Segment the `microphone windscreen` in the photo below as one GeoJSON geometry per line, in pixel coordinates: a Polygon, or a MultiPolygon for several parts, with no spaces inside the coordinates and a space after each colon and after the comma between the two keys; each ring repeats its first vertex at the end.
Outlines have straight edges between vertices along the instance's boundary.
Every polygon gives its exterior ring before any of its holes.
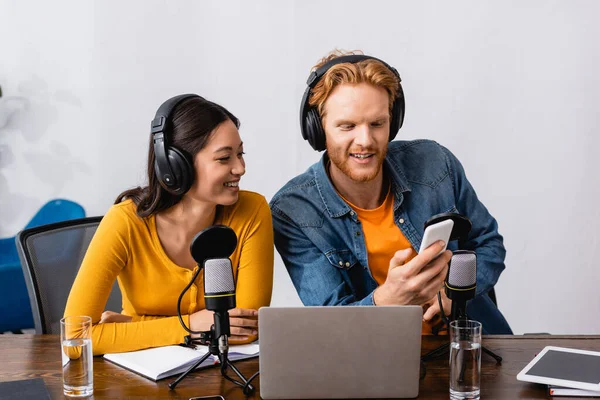
{"type": "Polygon", "coordinates": [[[215,259],[209,259],[204,262],[204,277],[205,293],[215,294],[218,293],[228,293],[235,292],[235,285],[231,261],[227,258],[219,258],[215,259]]]}
{"type": "Polygon", "coordinates": [[[193,258],[199,265],[203,264],[205,260],[217,258],[227,258],[234,252],[237,245],[237,237],[235,233],[230,227],[222,225],[215,225],[207,228],[198,233],[193,239],[190,245],[190,251],[193,258]]]}
{"type": "Polygon", "coordinates": [[[476,283],[476,270],[477,272],[476,254],[471,251],[456,251],[453,256],[450,263],[447,282],[450,287],[473,287],[476,283]]]}

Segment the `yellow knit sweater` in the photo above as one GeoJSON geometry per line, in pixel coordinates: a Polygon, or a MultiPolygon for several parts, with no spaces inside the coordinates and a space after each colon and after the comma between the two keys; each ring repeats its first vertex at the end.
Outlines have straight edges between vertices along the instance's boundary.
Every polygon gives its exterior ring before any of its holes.
{"type": "MultiPolygon", "coordinates": [[[[102,220],[90,244],[70,293],[65,310],[65,316],[86,315],[91,316],[93,325],[92,341],[94,355],[131,351],[147,348],[181,343],[187,333],[181,326],[177,317],[177,299],[183,289],[189,282],[198,267],[194,271],[176,265],[166,254],[158,238],[154,216],[142,219],[136,215],[136,206],[130,199],[111,207],[102,220]],[[126,323],[98,323],[115,280],[118,279],[123,299],[123,314],[133,316],[133,321],[126,323]]],[[[252,192],[240,191],[238,200],[234,205],[223,207],[220,222],[232,228],[238,237],[238,245],[231,257],[236,283],[237,307],[256,309],[270,304],[273,278],[273,232],[270,210],[264,197],[252,192]]],[[[182,298],[181,309],[184,320],[189,328],[189,315],[204,308],[202,273],[182,298]]]]}

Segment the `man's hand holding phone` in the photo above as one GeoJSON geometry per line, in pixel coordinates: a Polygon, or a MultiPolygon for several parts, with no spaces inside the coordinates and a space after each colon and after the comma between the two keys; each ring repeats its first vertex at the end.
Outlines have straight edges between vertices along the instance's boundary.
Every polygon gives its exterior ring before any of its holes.
{"type": "Polygon", "coordinates": [[[412,249],[399,250],[390,261],[388,275],[384,284],[375,290],[373,298],[376,305],[423,305],[432,299],[442,287],[448,271],[448,264],[452,256],[451,252],[446,250],[447,244],[450,238],[454,224],[453,220],[447,219],[428,226],[425,230],[419,253],[415,258],[410,259],[413,253],[412,249]]]}
{"type": "Polygon", "coordinates": [[[447,242],[438,241],[411,259],[413,252],[412,248],[398,251],[390,261],[387,278],[383,285],[377,288],[373,295],[375,305],[422,305],[431,299],[442,287],[448,271],[448,264],[452,256],[451,251],[445,250],[447,242]]]}

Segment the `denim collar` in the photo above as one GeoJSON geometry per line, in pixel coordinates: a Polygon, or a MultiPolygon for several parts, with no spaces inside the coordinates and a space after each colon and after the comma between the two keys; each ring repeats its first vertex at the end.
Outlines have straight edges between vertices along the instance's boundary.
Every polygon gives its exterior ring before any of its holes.
{"type": "MultiPolygon", "coordinates": [[[[313,171],[314,177],[318,191],[328,213],[331,218],[337,218],[343,216],[352,211],[349,205],[339,196],[330,180],[326,170],[329,159],[325,151],[320,161],[314,166],[313,171]]],[[[405,176],[398,166],[393,166],[389,152],[388,152],[383,165],[384,170],[392,180],[392,190],[396,199],[394,209],[395,211],[401,204],[404,197],[403,192],[410,192],[411,189],[405,176]]]]}

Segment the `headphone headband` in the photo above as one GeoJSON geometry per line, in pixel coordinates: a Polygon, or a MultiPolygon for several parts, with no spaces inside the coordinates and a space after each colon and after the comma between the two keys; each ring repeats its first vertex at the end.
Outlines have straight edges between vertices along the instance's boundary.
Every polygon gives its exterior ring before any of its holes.
{"type": "Polygon", "coordinates": [[[306,83],[312,90],[318,81],[329,69],[335,65],[343,63],[350,63],[354,64],[366,60],[373,60],[381,62],[385,66],[395,74],[400,82],[401,80],[400,76],[397,70],[382,60],[371,56],[363,55],[348,55],[344,56],[337,57],[327,62],[318,68],[310,74],[306,83]]]}
{"type": "Polygon", "coordinates": [[[166,130],[171,131],[172,122],[171,121],[171,114],[174,108],[186,99],[196,97],[201,97],[195,94],[184,94],[175,96],[165,101],[159,108],[156,112],[154,119],[151,122],[151,133],[153,134],[162,133],[166,130]]]}
{"type": "Polygon", "coordinates": [[[325,150],[326,146],[325,135],[320,116],[317,109],[309,105],[310,94],[312,90],[329,69],[335,65],[345,63],[357,63],[366,60],[374,60],[380,62],[391,71],[397,77],[399,86],[397,96],[392,106],[392,117],[390,123],[390,130],[389,141],[394,139],[403,122],[405,109],[404,96],[401,84],[401,79],[397,70],[382,60],[371,56],[363,55],[345,55],[333,59],[327,62],[315,70],[311,72],[306,82],[307,86],[301,101],[300,114],[300,120],[301,132],[304,139],[308,141],[315,150],[320,151],[325,150]]]}

